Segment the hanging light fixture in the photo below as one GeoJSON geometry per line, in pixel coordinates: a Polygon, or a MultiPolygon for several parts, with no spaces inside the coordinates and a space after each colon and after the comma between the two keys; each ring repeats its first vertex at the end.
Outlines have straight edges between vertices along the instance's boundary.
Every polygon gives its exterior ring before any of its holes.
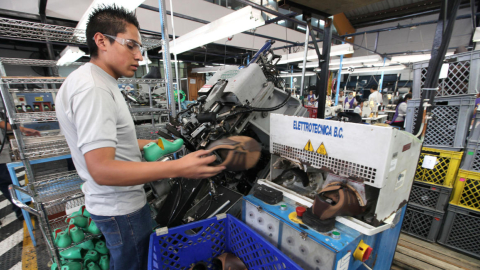
{"type": "Polygon", "coordinates": [[[187,33],[176,39],[175,45],[174,46],[173,41],[169,43],[170,52],[178,54],[212,42],[258,27],[264,25],[265,23],[260,10],[253,9],[252,6],[248,6],[241,9],[194,30],[188,33],[187,33]]]}
{"type": "Polygon", "coordinates": [[[57,61],[56,65],[59,66],[67,66],[71,64],[86,54],[84,52],[77,47],[72,46],[68,46],[61,52],[60,56],[61,56],[59,60],[57,61]]]}
{"type": "MultiPolygon", "coordinates": [[[[362,56],[358,57],[344,58],[342,62],[342,65],[347,65],[365,63],[365,65],[374,65],[370,63],[377,62],[381,62],[383,66],[383,61],[381,57],[378,55],[370,55],[368,56],[362,56]]],[[[329,63],[330,66],[336,66],[340,65],[340,59],[331,59],[329,63]]],[[[318,67],[318,62],[310,62],[306,64],[306,68],[314,68],[318,67]]],[[[299,68],[303,68],[303,64],[299,64],[298,66],[299,68]]],[[[332,70],[332,67],[328,68],[332,70]]],[[[362,65],[357,65],[360,66],[362,65]]]]}
{"type": "MultiPolygon", "coordinates": [[[[342,44],[340,45],[336,45],[331,47],[330,57],[331,56],[335,56],[354,53],[353,45],[349,44],[342,44]]],[[[303,61],[304,56],[304,52],[302,51],[303,52],[294,53],[290,54],[282,55],[282,59],[277,63],[279,64],[287,64],[287,63],[303,61]]],[[[311,61],[318,60],[318,57],[315,50],[309,50],[307,56],[307,61],[311,61]]],[[[319,48],[320,53],[322,53],[322,48],[319,48]]]]}
{"type": "MultiPolygon", "coordinates": [[[[297,77],[302,76],[302,73],[290,73],[286,74],[280,74],[279,77],[297,77]]],[[[314,76],[317,74],[314,72],[305,72],[305,76],[314,76]]]]}

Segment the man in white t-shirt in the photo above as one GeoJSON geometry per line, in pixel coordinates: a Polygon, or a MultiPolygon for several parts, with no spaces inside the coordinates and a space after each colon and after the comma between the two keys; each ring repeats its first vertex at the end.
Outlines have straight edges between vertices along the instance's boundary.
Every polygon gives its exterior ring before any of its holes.
{"type": "Polygon", "coordinates": [[[141,151],[145,145],[153,141],[145,140],[137,140],[133,121],[126,103],[118,87],[117,79],[123,76],[128,77],[134,76],[142,57],[143,48],[137,19],[134,14],[116,6],[108,6],[94,10],[89,18],[86,30],[86,37],[91,57],[91,61],[71,73],[64,82],[56,98],[56,112],[61,129],[67,140],[75,166],[79,175],[85,182],[83,186],[86,207],[96,225],[104,235],[110,252],[110,269],[147,269],[149,238],[152,231],[152,221],[143,186],[146,183],[162,179],[182,177],[190,179],[208,178],[221,172],[225,167],[207,166],[216,160],[207,150],[197,151],[177,160],[164,162],[141,162],[141,151]]]}
{"type": "Polygon", "coordinates": [[[374,112],[376,112],[378,108],[379,105],[383,104],[383,98],[381,93],[379,91],[378,93],[378,88],[375,84],[370,90],[370,94],[368,98],[369,102],[370,105],[374,112]]]}

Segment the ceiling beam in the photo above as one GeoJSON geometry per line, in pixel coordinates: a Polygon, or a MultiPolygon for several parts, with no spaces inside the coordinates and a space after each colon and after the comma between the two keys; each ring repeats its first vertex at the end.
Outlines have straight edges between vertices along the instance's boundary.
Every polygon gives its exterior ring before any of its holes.
{"type": "MultiPolygon", "coordinates": [[[[429,15],[438,13],[442,4],[443,0],[428,0],[426,1],[418,2],[416,3],[383,10],[376,11],[358,16],[353,16],[349,17],[351,23],[356,29],[364,27],[376,25],[390,22],[412,18],[416,17],[429,15]]],[[[464,8],[470,6],[469,0],[464,0],[459,8],[464,8]]]]}

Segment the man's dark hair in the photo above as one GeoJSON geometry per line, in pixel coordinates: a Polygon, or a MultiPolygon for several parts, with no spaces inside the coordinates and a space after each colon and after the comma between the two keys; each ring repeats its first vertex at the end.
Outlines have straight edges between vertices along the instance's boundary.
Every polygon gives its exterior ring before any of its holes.
{"type": "MultiPolygon", "coordinates": [[[[92,14],[90,15],[87,23],[86,32],[86,37],[91,57],[93,58],[98,56],[98,48],[96,44],[94,39],[94,35],[98,32],[109,35],[115,36],[119,33],[125,33],[126,29],[127,23],[133,24],[139,30],[139,24],[137,19],[134,13],[128,11],[122,7],[116,6],[115,4],[110,6],[106,6],[104,5],[94,10],[92,14]]],[[[111,43],[116,41],[109,38],[111,43]]]]}
{"type": "Polygon", "coordinates": [[[370,88],[376,91],[378,88],[378,86],[376,85],[374,85],[370,88]]]}

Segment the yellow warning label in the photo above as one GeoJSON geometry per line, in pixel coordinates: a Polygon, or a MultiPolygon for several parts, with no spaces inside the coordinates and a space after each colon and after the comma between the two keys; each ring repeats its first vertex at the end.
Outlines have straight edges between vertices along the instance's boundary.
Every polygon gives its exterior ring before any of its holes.
{"type": "Polygon", "coordinates": [[[321,144],[317,150],[316,152],[319,154],[327,156],[327,152],[325,147],[323,143],[321,143],[321,144]]]}
{"type": "Polygon", "coordinates": [[[312,144],[310,140],[309,140],[305,146],[304,149],[307,151],[314,152],[314,149],[312,144]]]}
{"type": "Polygon", "coordinates": [[[35,97],[35,101],[43,101],[43,97],[35,97]]]}

